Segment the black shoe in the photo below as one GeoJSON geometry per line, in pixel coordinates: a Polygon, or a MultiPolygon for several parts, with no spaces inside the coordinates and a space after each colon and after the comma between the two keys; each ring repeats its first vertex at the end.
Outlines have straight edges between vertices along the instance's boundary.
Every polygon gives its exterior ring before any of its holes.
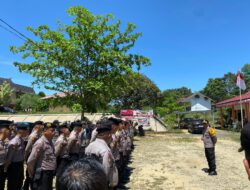
{"type": "Polygon", "coordinates": [[[208,175],[211,176],[216,176],[217,174],[217,172],[215,171],[210,172],[208,175]]]}
{"type": "Polygon", "coordinates": [[[207,168],[203,168],[202,171],[204,171],[206,173],[210,173],[211,171],[211,170],[207,168]]]}
{"type": "Polygon", "coordinates": [[[238,152],[240,152],[244,151],[244,150],[241,146],[238,150],[238,152]]]}

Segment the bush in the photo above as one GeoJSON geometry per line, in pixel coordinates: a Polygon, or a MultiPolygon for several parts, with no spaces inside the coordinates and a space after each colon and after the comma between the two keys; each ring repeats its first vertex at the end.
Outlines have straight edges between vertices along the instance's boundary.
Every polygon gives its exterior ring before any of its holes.
{"type": "Polygon", "coordinates": [[[82,108],[80,104],[74,104],[71,108],[72,111],[76,113],[77,112],[81,112],[82,110],[82,108]]]}

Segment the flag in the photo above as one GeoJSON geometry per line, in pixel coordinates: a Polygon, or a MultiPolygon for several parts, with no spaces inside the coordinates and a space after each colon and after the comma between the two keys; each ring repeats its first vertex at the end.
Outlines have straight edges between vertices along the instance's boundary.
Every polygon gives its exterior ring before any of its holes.
{"type": "Polygon", "coordinates": [[[245,90],[246,90],[246,86],[244,78],[240,71],[238,71],[237,76],[237,84],[236,84],[240,89],[245,90]]]}

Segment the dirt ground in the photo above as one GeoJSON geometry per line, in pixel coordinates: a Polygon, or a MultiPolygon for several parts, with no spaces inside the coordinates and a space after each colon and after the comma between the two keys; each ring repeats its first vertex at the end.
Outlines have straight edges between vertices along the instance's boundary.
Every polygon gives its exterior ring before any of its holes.
{"type": "Polygon", "coordinates": [[[218,131],[218,143],[216,149],[217,170],[218,176],[211,177],[202,171],[202,169],[207,167],[207,163],[204,154],[203,144],[200,139],[201,135],[191,135],[186,132],[177,134],[155,134],[151,133],[142,138],[137,137],[135,143],[136,147],[132,155],[131,162],[129,166],[131,169],[130,181],[126,184],[126,189],[139,190],[219,190],[245,190],[250,189],[250,183],[247,178],[242,162],[244,157],[244,153],[238,153],[239,143],[236,141],[239,137],[228,132],[222,131],[218,131]]]}

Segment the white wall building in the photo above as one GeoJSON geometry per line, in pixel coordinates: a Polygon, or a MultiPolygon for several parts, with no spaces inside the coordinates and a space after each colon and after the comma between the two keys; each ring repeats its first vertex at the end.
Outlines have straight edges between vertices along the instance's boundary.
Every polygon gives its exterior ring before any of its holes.
{"type": "Polygon", "coordinates": [[[188,110],[186,111],[197,112],[207,112],[211,111],[212,107],[212,99],[200,93],[195,93],[189,97],[185,98],[180,101],[183,103],[190,103],[190,106],[188,110]]]}

